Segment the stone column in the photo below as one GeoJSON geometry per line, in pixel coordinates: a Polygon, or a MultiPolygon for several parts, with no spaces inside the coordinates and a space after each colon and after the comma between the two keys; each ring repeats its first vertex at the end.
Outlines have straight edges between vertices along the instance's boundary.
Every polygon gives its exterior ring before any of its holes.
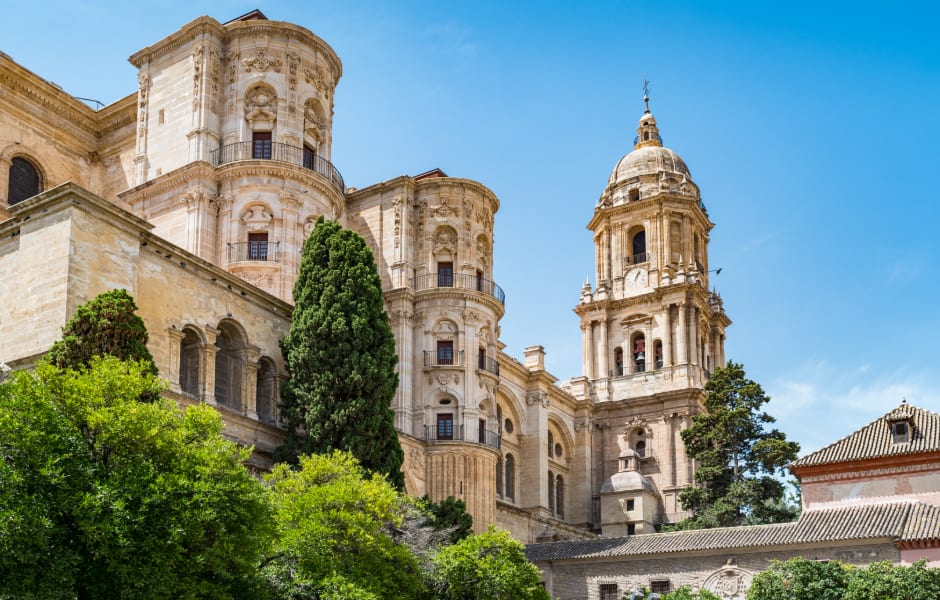
{"type": "Polygon", "coordinates": [[[665,413],[663,417],[665,428],[665,450],[662,462],[662,468],[665,474],[665,482],[668,487],[675,487],[676,481],[675,455],[676,449],[675,438],[677,434],[674,429],[674,421],[677,416],[673,413],[665,413]]]}
{"type": "Polygon", "coordinates": [[[673,366],[672,353],[672,347],[673,327],[671,305],[666,305],[664,308],[664,334],[662,342],[663,344],[663,367],[665,368],[673,366]]]}
{"type": "Polygon", "coordinates": [[[608,329],[607,319],[606,315],[599,321],[600,352],[598,358],[598,375],[602,378],[608,377],[609,373],[609,362],[608,358],[609,352],[608,329]]]}
{"type": "Polygon", "coordinates": [[[687,347],[687,305],[685,301],[678,303],[679,323],[679,328],[677,334],[677,348],[676,365],[687,364],[688,360],[687,347]]]}
{"type": "Polygon", "coordinates": [[[583,334],[583,357],[584,375],[589,379],[594,379],[594,353],[593,330],[593,321],[584,321],[581,326],[583,334]]]}
{"type": "Polygon", "coordinates": [[[220,330],[207,326],[205,327],[206,339],[206,344],[199,346],[200,358],[200,390],[199,397],[201,401],[214,406],[216,405],[215,396],[215,356],[219,349],[215,344],[216,339],[220,330]]]}
{"type": "Polygon", "coordinates": [[[244,415],[253,420],[258,420],[257,407],[257,376],[259,368],[260,347],[248,345],[243,352],[244,360],[243,377],[242,382],[243,390],[242,394],[243,404],[241,408],[244,415]]]}
{"type": "Polygon", "coordinates": [[[180,368],[180,358],[181,344],[186,334],[174,328],[169,328],[167,332],[169,340],[168,357],[168,362],[165,375],[170,383],[170,387],[173,392],[181,393],[180,368]]]}

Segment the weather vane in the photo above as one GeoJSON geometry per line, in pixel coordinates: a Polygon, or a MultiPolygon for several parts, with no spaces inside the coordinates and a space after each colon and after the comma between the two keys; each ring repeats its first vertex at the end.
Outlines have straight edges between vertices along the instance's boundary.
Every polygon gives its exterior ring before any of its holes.
{"type": "Polygon", "coordinates": [[[649,81],[645,79],[644,82],[644,100],[646,112],[649,112],[649,95],[648,97],[649,89],[649,81]]]}

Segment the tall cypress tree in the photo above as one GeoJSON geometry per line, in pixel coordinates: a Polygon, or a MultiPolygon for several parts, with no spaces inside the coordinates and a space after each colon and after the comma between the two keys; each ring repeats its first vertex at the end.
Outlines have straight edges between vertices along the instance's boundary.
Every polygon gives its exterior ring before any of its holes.
{"type": "Polygon", "coordinates": [[[277,454],[279,459],[294,462],[299,454],[327,454],[337,450],[350,451],[367,469],[383,474],[401,490],[404,483],[401,467],[404,457],[394,426],[394,414],[390,407],[398,384],[395,344],[383,302],[381,283],[371,250],[358,234],[321,217],[304,245],[299,274],[293,290],[294,308],[290,330],[280,345],[290,376],[281,393],[281,411],[289,434],[277,454]]]}
{"type": "Polygon", "coordinates": [[[103,293],[79,307],[62,329],[63,337],[53,345],[47,357],[50,363],[60,368],[80,369],[89,366],[92,358],[96,356],[111,355],[123,360],[143,361],[149,373],[157,374],[153,357],[147,348],[148,334],[142,318],[136,314],[137,306],[132,296],[125,289],[114,289],[103,293]]]}

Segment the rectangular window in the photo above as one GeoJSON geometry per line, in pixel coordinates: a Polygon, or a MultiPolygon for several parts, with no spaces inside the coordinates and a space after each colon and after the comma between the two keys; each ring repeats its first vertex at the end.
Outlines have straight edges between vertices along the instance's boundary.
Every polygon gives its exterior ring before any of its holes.
{"type": "Polygon", "coordinates": [[[486,443],[486,419],[479,419],[478,432],[478,441],[481,445],[486,443]]]}
{"type": "Polygon", "coordinates": [[[453,341],[437,341],[437,365],[454,365],[454,356],[453,341]]]}
{"type": "Polygon", "coordinates": [[[310,170],[316,170],[316,151],[312,148],[305,144],[303,147],[303,167],[310,170]]]}
{"type": "Polygon", "coordinates": [[[476,270],[476,290],[481,292],[485,290],[483,290],[483,272],[480,270],[476,270]]]}
{"type": "Polygon", "coordinates": [[[453,287],[453,262],[438,262],[438,287],[453,287]]]}
{"type": "Polygon", "coordinates": [[[600,600],[621,600],[619,596],[619,589],[617,584],[600,584],[599,589],[600,595],[600,600]]]}
{"type": "Polygon", "coordinates": [[[453,414],[451,413],[437,414],[437,440],[453,440],[453,414]]]}
{"type": "Polygon", "coordinates": [[[262,261],[268,260],[268,232],[261,233],[248,233],[248,239],[247,260],[262,261]]]}
{"type": "Polygon", "coordinates": [[[910,442],[909,431],[909,426],[907,422],[900,421],[892,423],[893,440],[894,444],[910,442]]]}
{"type": "Polygon", "coordinates": [[[252,132],[252,159],[272,159],[272,136],[271,132],[252,132]]]}
{"type": "Polygon", "coordinates": [[[626,501],[626,511],[631,511],[635,510],[635,500],[633,499],[629,499],[627,500],[626,501]]]}
{"type": "Polygon", "coordinates": [[[486,351],[483,347],[478,350],[478,369],[486,369],[486,351]]]}
{"type": "Polygon", "coordinates": [[[627,535],[635,535],[636,533],[636,527],[635,523],[628,523],[627,526],[627,535]]]}
{"type": "Polygon", "coordinates": [[[650,582],[650,590],[652,593],[665,594],[669,593],[671,590],[671,584],[669,580],[654,580],[650,582]]]}

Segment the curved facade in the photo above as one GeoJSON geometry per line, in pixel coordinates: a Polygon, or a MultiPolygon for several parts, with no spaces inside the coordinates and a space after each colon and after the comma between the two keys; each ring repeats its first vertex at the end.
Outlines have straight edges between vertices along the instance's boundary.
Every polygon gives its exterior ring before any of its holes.
{"type": "Polygon", "coordinates": [[[269,20],[255,11],[227,24],[202,16],[129,58],[138,71],[136,92],[96,112],[0,53],[0,281],[0,361],[27,368],[54,342],[65,319],[81,304],[109,288],[124,287],[137,299],[160,373],[169,381],[167,394],[182,404],[201,402],[218,407],[230,438],[254,446],[257,466],[266,467],[283,434],[278,417],[278,392],[287,375],[278,344],[289,328],[291,298],[304,240],[321,215],[363,235],[376,259],[399,356],[399,386],[392,406],[404,453],[407,491],[437,501],[453,496],[466,501],[479,532],[494,522],[524,541],[593,537],[595,533],[641,532],[681,517],[676,492],[693,479],[678,434],[700,408],[709,370],[723,363],[724,328],[729,324],[717,295],[708,291],[708,236],[712,226],[686,163],[662,145],[656,121],[648,111],[641,118],[634,150],[618,162],[589,222],[596,245],[595,285],[586,282],[578,308],[584,339],[584,374],[561,384],[545,368],[543,347],[531,345],[518,360],[503,353],[499,335],[508,300],[493,276],[494,225],[501,201],[483,184],[433,171],[349,189],[332,158],[334,92],[342,74],[342,63],[326,42],[301,26],[269,20]]]}

